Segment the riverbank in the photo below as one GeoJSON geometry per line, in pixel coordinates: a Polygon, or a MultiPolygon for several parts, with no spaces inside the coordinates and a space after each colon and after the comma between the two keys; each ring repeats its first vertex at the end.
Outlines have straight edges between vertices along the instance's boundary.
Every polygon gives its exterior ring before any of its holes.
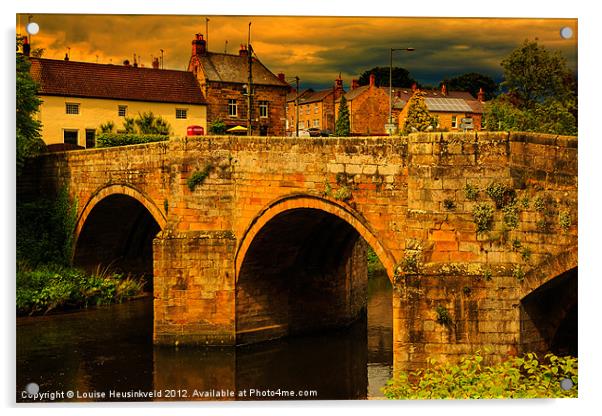
{"type": "Polygon", "coordinates": [[[32,267],[20,262],[17,266],[16,293],[17,316],[43,315],[50,312],[67,311],[87,308],[93,306],[117,303],[143,295],[144,281],[120,274],[103,271],[91,274],[73,267],[51,264],[32,267]]]}

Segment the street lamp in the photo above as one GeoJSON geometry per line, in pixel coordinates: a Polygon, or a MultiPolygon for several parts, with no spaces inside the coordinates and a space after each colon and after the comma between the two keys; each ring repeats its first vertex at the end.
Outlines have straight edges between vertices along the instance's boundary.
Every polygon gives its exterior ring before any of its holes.
{"type": "Polygon", "coordinates": [[[295,89],[296,93],[295,102],[295,127],[296,137],[300,136],[299,135],[299,85],[300,77],[296,76],[291,78],[286,78],[285,82],[286,82],[290,85],[292,84],[287,81],[292,80],[296,81],[295,82],[295,89]]]}
{"type": "Polygon", "coordinates": [[[396,51],[406,51],[411,52],[415,50],[415,49],[410,47],[408,48],[390,48],[390,59],[389,94],[389,116],[388,120],[389,128],[389,134],[392,134],[392,130],[394,129],[391,128],[392,122],[392,60],[393,52],[396,51]]]}

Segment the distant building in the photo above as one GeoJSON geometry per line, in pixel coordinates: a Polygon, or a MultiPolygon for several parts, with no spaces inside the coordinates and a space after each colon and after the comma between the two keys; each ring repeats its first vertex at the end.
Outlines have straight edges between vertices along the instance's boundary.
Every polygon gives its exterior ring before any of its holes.
{"type": "MultiPolygon", "coordinates": [[[[247,95],[249,76],[249,52],[243,44],[237,55],[232,54],[209,52],[202,34],[197,34],[192,42],[192,53],[188,67],[197,79],[208,104],[208,125],[221,118],[228,127],[242,126],[246,128],[248,111],[247,95]]],[[[289,86],[284,79],[284,75],[276,76],[255,57],[252,57],[252,135],[265,135],[284,136],[286,120],[285,116],[286,98],[289,86]]]]}
{"type": "Polygon", "coordinates": [[[42,138],[47,145],[64,144],[68,147],[94,147],[97,130],[100,125],[108,121],[112,121],[118,131],[122,125],[125,117],[133,117],[140,113],[151,112],[156,116],[160,116],[170,124],[172,135],[185,136],[189,125],[197,125],[207,129],[207,106],[200,88],[194,76],[190,72],[158,69],[158,61],[153,62],[153,68],[144,68],[131,65],[127,61],[122,65],[101,64],[36,58],[30,58],[32,78],[39,84],[39,95],[42,100],[39,115],[42,126],[42,138]]]}
{"type": "MultiPolygon", "coordinates": [[[[446,87],[444,84],[440,91],[420,91],[424,96],[424,100],[430,114],[437,117],[439,129],[451,131],[476,130],[481,130],[482,124],[484,94],[481,88],[476,99],[469,92],[457,91],[447,91],[446,87]]],[[[409,107],[408,103],[409,97],[400,114],[398,122],[399,129],[403,130],[409,107]]],[[[419,92],[416,88],[414,93],[419,92]]]]}
{"type": "Polygon", "coordinates": [[[287,135],[296,135],[296,125],[298,122],[298,130],[303,130],[314,129],[325,132],[334,132],[335,124],[335,110],[336,100],[344,94],[343,82],[339,74],[332,88],[316,91],[312,89],[307,89],[299,92],[299,98],[294,90],[287,95],[287,109],[286,113],[287,121],[287,135]],[[299,106],[299,110],[297,114],[297,102],[299,106]]]}
{"type": "MultiPolygon", "coordinates": [[[[350,117],[350,131],[352,135],[385,135],[385,125],[388,121],[389,113],[389,89],[375,86],[375,74],[370,74],[369,85],[359,86],[356,80],[353,80],[351,89],[344,95],[346,99],[350,117]]],[[[338,117],[340,103],[340,98],[336,100],[336,113],[338,117]]]]}

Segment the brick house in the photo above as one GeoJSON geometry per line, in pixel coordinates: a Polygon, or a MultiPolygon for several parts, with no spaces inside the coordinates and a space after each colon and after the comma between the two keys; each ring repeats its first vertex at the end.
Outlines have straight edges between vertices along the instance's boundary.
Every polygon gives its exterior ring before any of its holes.
{"type": "MultiPolygon", "coordinates": [[[[246,91],[248,83],[249,71],[249,50],[242,44],[238,55],[232,54],[209,52],[202,34],[196,34],[192,42],[192,54],[187,68],[196,76],[208,105],[207,121],[209,125],[217,119],[223,120],[227,127],[242,126],[247,127],[248,108],[246,91]]],[[[264,135],[283,136],[285,132],[285,124],[286,96],[290,86],[284,81],[284,75],[276,76],[255,57],[252,57],[252,87],[253,91],[252,116],[252,135],[264,135]]]]}
{"type": "Polygon", "coordinates": [[[310,88],[300,92],[298,98],[295,90],[287,95],[287,135],[296,135],[296,123],[299,123],[299,130],[306,130],[310,128],[318,129],[324,131],[334,132],[335,124],[335,108],[336,100],[344,94],[343,82],[339,74],[332,88],[316,91],[310,88]],[[298,119],[297,121],[297,102],[299,106],[298,119]]]}
{"type": "MultiPolygon", "coordinates": [[[[445,84],[440,90],[434,91],[419,91],[423,94],[425,102],[430,114],[437,117],[439,129],[451,131],[474,130],[481,130],[482,124],[484,94],[481,88],[476,99],[469,92],[461,91],[447,91],[445,84]]],[[[408,103],[409,98],[405,104],[399,118],[399,130],[403,130],[409,107],[408,103]]],[[[414,89],[414,93],[418,93],[419,89],[414,89]]]]}
{"type": "MultiPolygon", "coordinates": [[[[389,111],[389,89],[375,86],[375,76],[371,73],[368,85],[358,86],[357,80],[353,80],[351,90],[344,95],[346,99],[350,117],[350,131],[352,135],[385,135],[385,125],[388,121],[389,111]]],[[[338,118],[340,103],[340,97],[335,104],[335,111],[338,118]]]]}

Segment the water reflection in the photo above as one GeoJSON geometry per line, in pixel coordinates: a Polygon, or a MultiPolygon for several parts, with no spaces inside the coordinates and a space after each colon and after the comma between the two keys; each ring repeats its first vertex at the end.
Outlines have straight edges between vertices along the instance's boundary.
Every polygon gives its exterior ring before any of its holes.
{"type": "MultiPolygon", "coordinates": [[[[40,384],[40,391],[53,391],[106,392],[105,398],[74,398],[79,401],[92,400],[124,400],[108,396],[110,390],[127,393],[140,391],[169,390],[177,392],[172,399],[164,394],[157,400],[182,399],[180,390],[187,390],[188,399],[201,400],[205,397],[191,397],[194,390],[202,394],[219,391],[248,392],[246,397],[225,398],[231,400],[285,399],[287,396],[250,397],[250,391],[316,391],[317,395],[308,399],[362,399],[382,396],[380,389],[391,375],[392,361],[392,334],[391,287],[386,276],[381,274],[370,278],[367,318],[345,329],[235,348],[152,348],[152,299],[147,299],[75,313],[37,318],[22,318],[17,321],[17,401],[31,401],[21,397],[21,392],[29,382],[40,384]]],[[[149,400],[149,398],[129,398],[125,400],[149,400]]]]}

